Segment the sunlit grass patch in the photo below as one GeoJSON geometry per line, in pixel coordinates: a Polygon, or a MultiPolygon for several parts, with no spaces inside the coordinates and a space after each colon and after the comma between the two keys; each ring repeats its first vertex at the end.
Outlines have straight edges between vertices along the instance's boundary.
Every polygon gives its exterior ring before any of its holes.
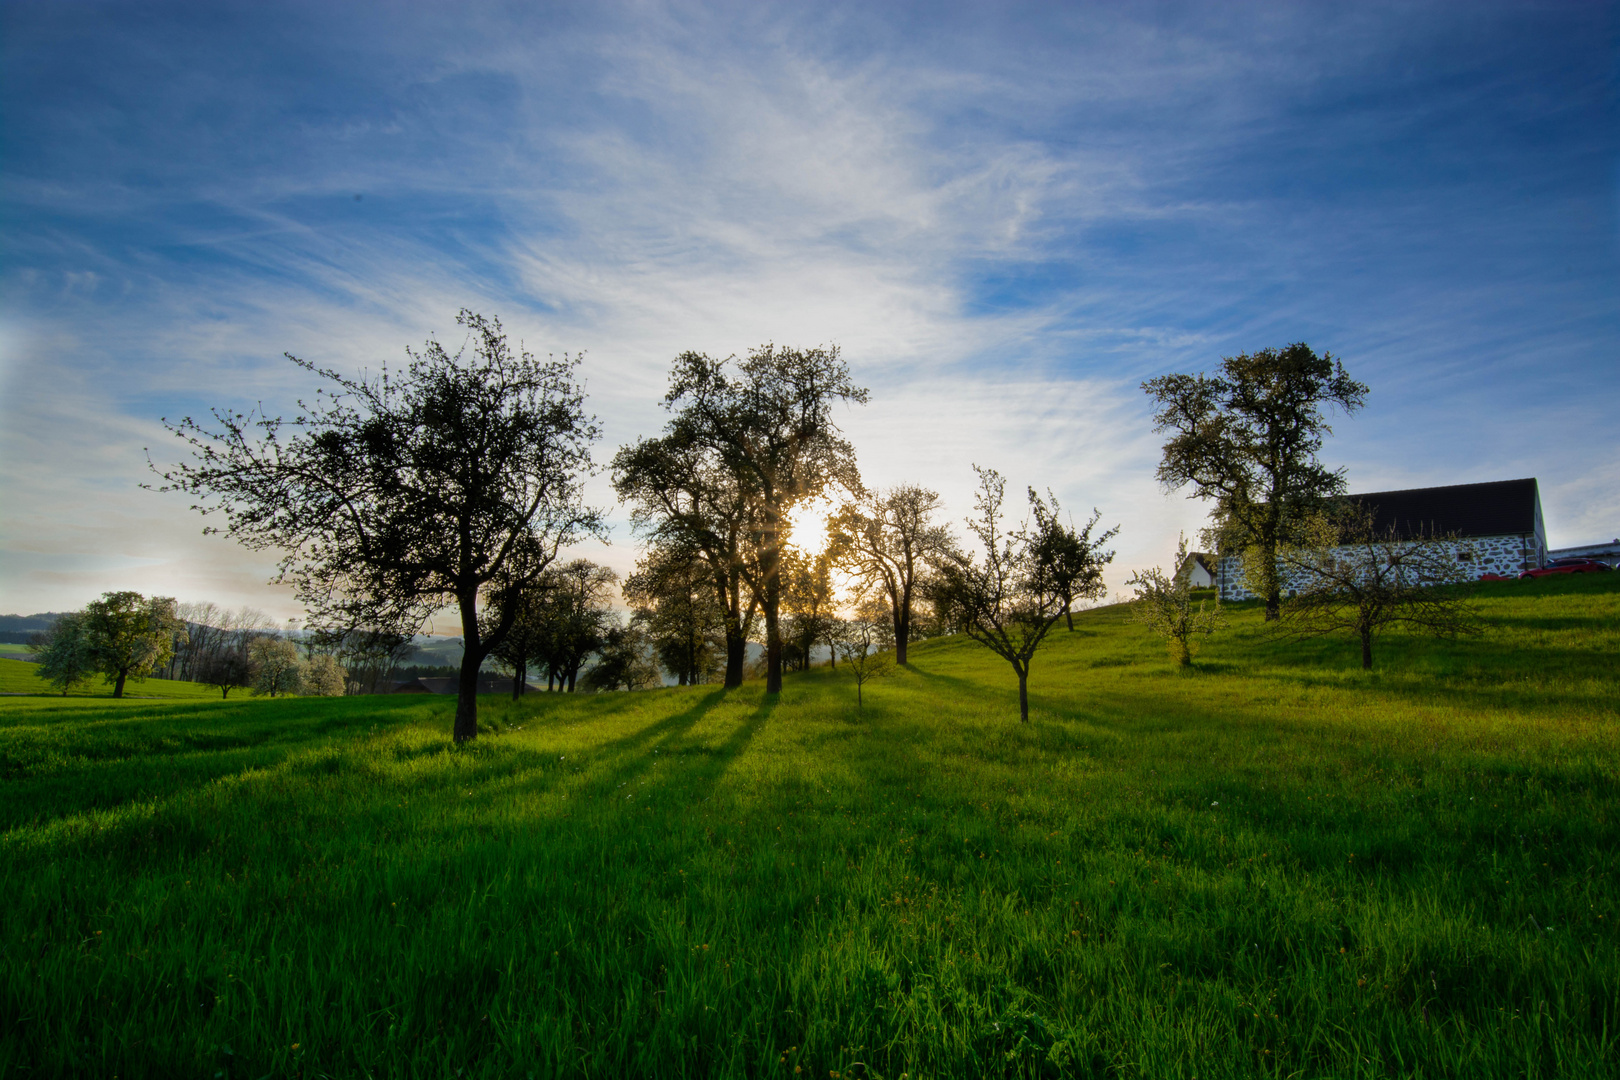
{"type": "MultiPolygon", "coordinates": [[[[146,699],[217,700],[221,698],[219,690],[195,682],[150,678],[139,682],[131,681],[126,686],[125,697],[131,699],[146,699]]],[[[38,676],[38,664],[0,657],[0,694],[63,697],[61,690],[38,676]]],[[[91,698],[112,698],[113,684],[103,676],[95,675],[73,687],[66,696],[70,699],[91,698]]],[[[237,696],[246,696],[246,691],[237,690],[237,696]]]]}

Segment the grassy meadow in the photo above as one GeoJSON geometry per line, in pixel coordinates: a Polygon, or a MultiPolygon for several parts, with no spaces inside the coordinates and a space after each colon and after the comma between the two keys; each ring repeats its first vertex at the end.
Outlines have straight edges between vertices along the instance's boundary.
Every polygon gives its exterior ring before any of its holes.
{"type": "MultiPolygon", "coordinates": [[[[125,698],[180,700],[221,700],[221,692],[216,688],[189,681],[150,678],[140,681],[131,679],[126,682],[125,698]]],[[[45,695],[62,698],[62,692],[38,676],[38,664],[0,657],[0,694],[8,697],[45,695]]],[[[66,696],[70,698],[112,698],[113,682],[100,674],[74,685],[66,696]]],[[[0,698],[0,710],[6,710],[17,704],[0,698]]],[[[247,696],[248,691],[237,689],[232,692],[239,697],[247,696]]]]}
{"type": "Polygon", "coordinates": [[[917,646],[911,669],[868,685],[863,711],[844,672],[794,675],[774,701],[759,686],[483,700],[484,735],[463,749],[449,746],[453,701],[420,697],[255,700],[0,698],[0,886],[3,890],[0,1073],[7,1076],[916,1078],[970,1076],[1199,1077],[1587,1077],[1620,1074],[1620,585],[1608,576],[1498,585],[1478,594],[1487,634],[1455,643],[1388,635],[1364,674],[1353,640],[1278,641],[1246,604],[1185,673],[1115,606],[1086,613],[1034,661],[1031,724],[1020,725],[1011,669],[962,639],[917,646]]]}

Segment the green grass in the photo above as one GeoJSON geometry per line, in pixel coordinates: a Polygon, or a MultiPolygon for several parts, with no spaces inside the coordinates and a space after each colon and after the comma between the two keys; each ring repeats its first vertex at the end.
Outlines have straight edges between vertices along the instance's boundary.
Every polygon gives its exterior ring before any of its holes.
{"type": "Polygon", "coordinates": [[[1278,642],[1246,606],[1185,675],[1114,607],[1089,613],[1035,660],[1031,725],[1019,725],[1011,669],[961,640],[917,647],[912,670],[871,684],[861,713],[849,678],[820,670],[791,678],[775,702],[758,685],[484,702],[485,735],[468,748],[448,748],[452,702],[432,697],[196,702],[7,699],[0,706],[0,886],[6,897],[0,1072],[6,1075],[499,1077],[602,1076],[1578,1077],[1615,1075],[1620,1052],[1620,903],[1619,588],[1599,579],[1513,584],[1480,594],[1487,635],[1455,644],[1390,636],[1364,674],[1353,641],[1278,642]]]}
{"type": "Polygon", "coordinates": [[[11,654],[31,654],[35,651],[32,647],[25,644],[9,643],[0,643],[0,655],[11,654]]]}
{"type": "MultiPolygon", "coordinates": [[[[189,681],[149,678],[141,681],[127,680],[124,698],[183,700],[221,700],[220,691],[216,688],[189,681]]],[[[0,657],[0,694],[13,695],[48,696],[60,700],[63,696],[60,690],[38,676],[38,664],[0,657]]],[[[103,676],[99,675],[76,685],[67,695],[69,699],[94,698],[112,699],[113,683],[103,676]]],[[[235,690],[235,694],[246,697],[247,691],[235,690]]]]}

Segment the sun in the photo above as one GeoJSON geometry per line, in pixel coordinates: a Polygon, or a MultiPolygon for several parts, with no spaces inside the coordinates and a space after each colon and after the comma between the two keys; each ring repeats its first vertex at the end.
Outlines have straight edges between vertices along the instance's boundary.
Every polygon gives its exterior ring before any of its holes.
{"type": "Polygon", "coordinates": [[[793,508],[787,516],[789,528],[787,543],[802,554],[814,558],[825,551],[829,541],[829,521],[836,510],[835,504],[823,495],[806,501],[793,508]]]}

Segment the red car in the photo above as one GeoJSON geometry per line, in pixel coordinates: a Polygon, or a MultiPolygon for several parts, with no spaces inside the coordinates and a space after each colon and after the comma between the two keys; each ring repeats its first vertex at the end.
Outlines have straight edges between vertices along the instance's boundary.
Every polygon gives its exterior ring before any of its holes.
{"type": "Polygon", "coordinates": [[[1551,560],[1543,567],[1526,570],[1519,575],[1520,579],[1537,578],[1559,574],[1568,574],[1592,572],[1607,572],[1614,569],[1604,562],[1580,558],[1563,558],[1551,560]]]}

